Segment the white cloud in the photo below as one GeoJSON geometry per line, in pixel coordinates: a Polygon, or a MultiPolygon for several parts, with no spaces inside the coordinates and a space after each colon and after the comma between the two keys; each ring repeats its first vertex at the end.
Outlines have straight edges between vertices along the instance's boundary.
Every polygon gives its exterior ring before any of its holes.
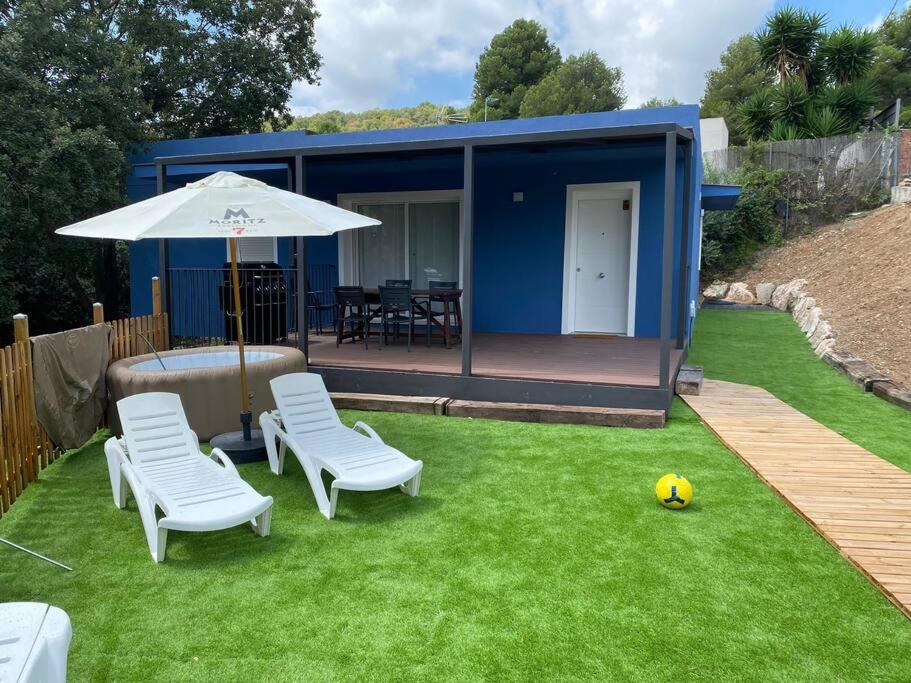
{"type": "Polygon", "coordinates": [[[622,66],[630,106],[635,106],[652,96],[673,97],[686,102],[697,102],[702,93],[705,71],[717,64],[720,52],[741,33],[752,31],[771,8],[773,0],[740,0],[731,3],[714,0],[656,0],[636,5],[619,0],[502,0],[498,2],[483,0],[365,0],[358,1],[324,0],[318,3],[317,48],[324,57],[320,86],[297,84],[291,105],[297,114],[332,109],[357,110],[386,105],[392,97],[413,94],[414,104],[428,97],[417,90],[416,81],[444,75],[466,84],[462,91],[434,97],[439,100],[462,101],[470,97],[470,83],[476,59],[491,37],[518,17],[534,18],[544,24],[565,55],[595,49],[608,64],[622,66]]]}

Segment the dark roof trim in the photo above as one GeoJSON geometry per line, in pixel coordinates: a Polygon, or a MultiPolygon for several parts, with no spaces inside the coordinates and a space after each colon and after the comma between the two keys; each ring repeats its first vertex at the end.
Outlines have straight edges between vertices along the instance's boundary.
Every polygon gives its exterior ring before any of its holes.
{"type": "Polygon", "coordinates": [[[641,124],[560,131],[549,131],[468,137],[461,139],[440,139],[382,143],[369,143],[350,145],[315,145],[287,149],[231,152],[155,157],[155,165],[199,164],[248,161],[289,160],[299,155],[306,157],[374,153],[391,153],[407,151],[459,149],[467,146],[482,147],[539,143],[583,141],[597,139],[637,139],[659,137],[671,131],[684,140],[693,140],[693,131],[676,124],[641,124]]]}

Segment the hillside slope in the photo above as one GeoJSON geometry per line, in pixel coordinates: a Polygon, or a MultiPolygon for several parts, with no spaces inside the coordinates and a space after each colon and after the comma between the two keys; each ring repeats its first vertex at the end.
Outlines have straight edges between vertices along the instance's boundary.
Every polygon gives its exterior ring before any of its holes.
{"type": "Polygon", "coordinates": [[[867,360],[902,384],[911,387],[911,205],[896,205],[882,208],[843,223],[827,226],[778,248],[769,249],[761,253],[752,267],[739,273],[736,279],[755,284],[762,282],[781,283],[801,276],[809,282],[807,289],[816,300],[835,331],[839,349],[848,350],[867,360]]]}

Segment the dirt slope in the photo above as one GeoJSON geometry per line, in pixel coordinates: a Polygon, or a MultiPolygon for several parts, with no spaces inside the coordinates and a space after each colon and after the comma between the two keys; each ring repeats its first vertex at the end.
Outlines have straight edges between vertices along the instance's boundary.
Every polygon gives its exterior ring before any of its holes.
{"type": "Polygon", "coordinates": [[[822,308],[826,319],[832,324],[840,348],[848,350],[867,360],[902,384],[911,387],[911,205],[896,205],[879,209],[843,223],[828,226],[779,248],[765,250],[752,267],[739,273],[737,278],[754,285],[761,282],[779,283],[799,277],[809,280],[808,290],[822,308]]]}

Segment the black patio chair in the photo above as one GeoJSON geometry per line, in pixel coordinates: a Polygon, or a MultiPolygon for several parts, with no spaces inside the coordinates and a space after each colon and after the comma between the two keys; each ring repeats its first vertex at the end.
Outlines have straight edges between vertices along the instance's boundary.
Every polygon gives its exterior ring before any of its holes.
{"type": "MultiPolygon", "coordinates": [[[[458,281],[438,281],[432,280],[428,282],[429,295],[427,298],[427,315],[430,320],[429,324],[432,328],[432,324],[436,322],[443,329],[448,322],[446,318],[443,306],[444,297],[442,296],[448,291],[458,289],[458,281]],[[436,308],[433,304],[437,304],[436,308]]],[[[461,338],[461,329],[457,329],[457,335],[461,338]]],[[[443,344],[446,345],[446,336],[444,332],[443,339],[443,344]]],[[[449,310],[450,315],[455,315],[455,310],[449,310]]]]}
{"type": "Polygon", "coordinates": [[[414,332],[415,322],[424,322],[427,330],[426,344],[429,348],[430,321],[426,314],[414,305],[410,287],[404,286],[379,286],[380,306],[379,313],[382,326],[382,345],[388,344],[388,337],[389,325],[393,326],[393,340],[398,342],[400,327],[407,324],[407,348],[410,353],[414,332]]]}
{"type": "Polygon", "coordinates": [[[319,291],[315,291],[309,290],[307,294],[307,317],[308,327],[312,327],[315,321],[315,326],[319,335],[323,335],[323,320],[325,311],[331,313],[331,323],[334,329],[337,315],[338,307],[337,301],[327,301],[327,294],[331,298],[331,293],[325,290],[319,291]]]}
{"type": "Polygon", "coordinates": [[[371,312],[367,303],[363,287],[357,286],[341,286],[334,288],[337,309],[338,311],[336,323],[336,347],[338,348],[342,341],[345,324],[350,324],[351,328],[352,343],[356,342],[357,331],[359,327],[365,344],[365,351],[368,347],[371,312]]]}

